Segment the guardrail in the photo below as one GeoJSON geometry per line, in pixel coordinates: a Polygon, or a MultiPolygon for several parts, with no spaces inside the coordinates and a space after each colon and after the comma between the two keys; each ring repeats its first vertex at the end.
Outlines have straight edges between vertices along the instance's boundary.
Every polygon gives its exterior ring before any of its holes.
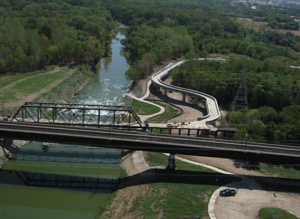
{"type": "MultiPolygon", "coordinates": [[[[206,121],[206,125],[207,124],[214,122],[220,118],[221,116],[218,104],[216,98],[212,96],[205,93],[189,89],[176,86],[164,83],[162,80],[162,78],[168,75],[170,70],[171,70],[188,61],[189,60],[183,60],[185,61],[180,61],[174,64],[170,64],[166,66],[163,70],[156,73],[151,77],[151,81],[155,84],[166,89],[183,93],[190,95],[193,95],[205,100],[205,105],[207,110],[207,114],[200,118],[198,119],[201,120],[207,119],[212,116],[211,115],[210,111],[210,107],[208,103],[208,99],[211,99],[213,103],[214,102],[216,109],[216,116],[206,121]]],[[[211,61],[216,60],[216,61],[220,61],[220,59],[208,59],[211,61]]],[[[206,60],[207,59],[196,59],[200,61],[206,60]]]]}

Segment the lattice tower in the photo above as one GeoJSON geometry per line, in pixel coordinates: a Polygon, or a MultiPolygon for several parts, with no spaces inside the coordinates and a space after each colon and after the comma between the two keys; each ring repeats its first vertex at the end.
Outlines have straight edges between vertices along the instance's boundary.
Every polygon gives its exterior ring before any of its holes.
{"type": "Polygon", "coordinates": [[[239,87],[235,96],[234,99],[232,106],[232,109],[238,111],[246,111],[248,110],[247,93],[247,76],[246,71],[244,71],[242,79],[239,85],[239,87]]]}

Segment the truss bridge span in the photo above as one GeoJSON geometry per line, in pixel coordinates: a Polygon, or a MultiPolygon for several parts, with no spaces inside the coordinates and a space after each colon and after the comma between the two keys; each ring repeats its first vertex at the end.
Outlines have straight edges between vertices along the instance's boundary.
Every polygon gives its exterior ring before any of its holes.
{"type": "Polygon", "coordinates": [[[51,103],[31,102],[27,102],[21,106],[14,116],[12,117],[11,121],[20,122],[46,123],[63,125],[82,126],[105,127],[141,127],[142,123],[140,119],[130,106],[121,106],[101,105],[79,104],[71,104],[51,103]]]}

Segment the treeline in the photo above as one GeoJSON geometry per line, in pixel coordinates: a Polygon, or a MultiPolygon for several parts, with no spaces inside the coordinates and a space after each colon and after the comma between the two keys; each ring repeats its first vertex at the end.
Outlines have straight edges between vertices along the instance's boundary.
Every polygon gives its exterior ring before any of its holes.
{"type": "Polygon", "coordinates": [[[293,69],[288,66],[288,59],[269,60],[259,61],[247,58],[232,58],[224,62],[194,61],[190,61],[172,70],[173,83],[179,86],[186,87],[213,95],[217,99],[219,104],[230,109],[242,79],[245,77],[248,106],[251,110],[244,112],[230,111],[223,121],[226,125],[238,127],[234,138],[248,140],[263,140],[282,141],[287,140],[291,143],[299,143],[300,137],[300,125],[299,121],[300,111],[300,90],[299,69],[293,69]]]}
{"type": "Polygon", "coordinates": [[[7,72],[23,72],[36,70],[52,64],[67,64],[71,63],[80,64],[85,64],[93,68],[98,61],[100,57],[105,56],[110,53],[111,31],[114,25],[110,12],[101,6],[98,1],[86,0],[79,0],[75,1],[67,0],[50,0],[46,1],[30,0],[0,0],[0,73],[7,72]]]}
{"type": "Polygon", "coordinates": [[[257,31],[247,29],[235,21],[233,17],[224,15],[233,14],[240,8],[245,13],[251,14],[255,10],[242,8],[236,5],[231,5],[229,1],[209,2],[204,0],[200,1],[191,0],[185,1],[162,1],[154,0],[150,1],[136,0],[111,0],[105,3],[115,19],[129,26],[127,37],[123,42],[125,46],[125,53],[132,66],[126,74],[130,79],[137,80],[144,78],[152,72],[154,66],[166,61],[173,59],[182,58],[191,59],[189,58],[206,57],[209,53],[236,54],[245,55],[256,60],[264,60],[274,56],[284,56],[296,60],[298,57],[297,53],[300,47],[300,38],[290,33],[286,35],[278,33],[267,27],[262,28],[257,31]]]}
{"type": "Polygon", "coordinates": [[[232,58],[224,62],[190,61],[172,70],[171,73],[174,84],[179,86],[186,87],[204,92],[216,97],[220,105],[228,107],[229,108],[237,92],[240,83],[243,77],[246,77],[247,96],[249,108],[256,108],[264,106],[268,106],[273,108],[278,111],[285,107],[296,104],[300,104],[300,91],[299,70],[290,68],[282,59],[275,61],[271,61],[267,59],[263,61],[259,61],[247,58],[232,58]]]}
{"type": "Polygon", "coordinates": [[[226,120],[229,125],[233,125],[238,128],[235,134],[235,138],[240,139],[245,141],[256,140],[288,143],[292,144],[293,143],[299,144],[300,136],[300,120],[298,119],[300,116],[300,105],[293,105],[284,108],[279,112],[274,109],[270,107],[262,107],[244,112],[233,111],[228,113],[226,120]]]}

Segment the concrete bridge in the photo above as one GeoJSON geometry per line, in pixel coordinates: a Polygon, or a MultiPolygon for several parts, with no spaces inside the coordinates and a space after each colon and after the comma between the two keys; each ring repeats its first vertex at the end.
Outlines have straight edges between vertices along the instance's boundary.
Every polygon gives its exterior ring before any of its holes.
{"type": "Polygon", "coordinates": [[[2,147],[7,141],[16,140],[23,140],[47,142],[61,143],[97,147],[115,148],[120,149],[137,150],[159,152],[170,153],[168,168],[175,169],[175,154],[180,154],[204,156],[217,157],[241,160],[256,161],[260,162],[287,163],[294,164],[300,162],[300,146],[294,146],[257,143],[245,141],[245,142],[221,139],[223,140],[198,137],[172,135],[148,133],[143,130],[135,132],[112,128],[110,129],[104,129],[85,127],[76,127],[64,125],[36,123],[16,122],[0,122],[0,138],[4,139],[2,142],[2,147]]]}
{"type": "MultiPolygon", "coordinates": [[[[200,100],[204,103],[206,110],[206,114],[202,116],[204,117],[198,118],[198,121],[193,121],[191,125],[201,127],[206,127],[207,124],[212,123],[219,119],[220,119],[221,116],[217,100],[212,96],[205,93],[185,88],[179,87],[165,83],[164,83],[162,79],[166,77],[172,69],[173,69],[187,62],[187,60],[183,60],[185,61],[181,61],[174,63],[172,63],[168,65],[164,68],[153,75],[152,74],[151,80],[152,84],[158,89],[161,88],[165,91],[163,91],[164,95],[168,95],[168,91],[173,91],[182,93],[182,101],[185,102],[186,100],[187,95],[194,97],[197,100],[196,103],[200,100]]],[[[224,61],[224,59],[216,58],[201,58],[196,60],[200,61],[224,61]]]]}

